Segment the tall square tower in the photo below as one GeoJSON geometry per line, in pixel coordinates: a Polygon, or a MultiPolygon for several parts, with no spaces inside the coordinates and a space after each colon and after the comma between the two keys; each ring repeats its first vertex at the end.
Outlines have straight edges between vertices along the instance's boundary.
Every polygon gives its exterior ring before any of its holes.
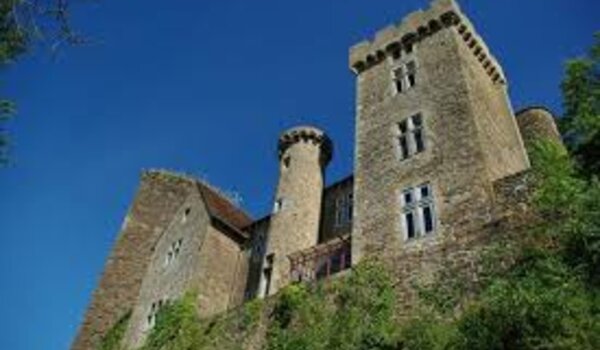
{"type": "Polygon", "coordinates": [[[507,93],[506,80],[502,70],[471,23],[453,0],[435,0],[427,10],[411,13],[400,24],[380,30],[373,40],[359,43],[350,49],[350,67],[356,75],[356,95],[355,212],[352,255],[354,264],[367,255],[393,255],[413,247],[425,247],[455,238],[456,233],[473,231],[488,220],[493,202],[492,183],[496,180],[529,168],[529,163],[507,93]]]}

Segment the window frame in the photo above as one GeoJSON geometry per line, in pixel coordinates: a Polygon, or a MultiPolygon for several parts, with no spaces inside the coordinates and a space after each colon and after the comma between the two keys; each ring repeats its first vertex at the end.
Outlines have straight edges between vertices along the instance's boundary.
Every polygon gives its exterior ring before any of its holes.
{"type": "Polygon", "coordinates": [[[394,142],[396,150],[398,161],[404,161],[426,151],[428,147],[425,135],[426,131],[423,113],[417,112],[395,123],[394,130],[394,142]],[[415,123],[418,119],[419,123],[415,123]]]}
{"type": "Polygon", "coordinates": [[[405,242],[408,242],[429,237],[435,234],[437,230],[437,213],[435,203],[435,196],[433,191],[433,187],[430,182],[425,182],[418,185],[405,188],[400,191],[400,218],[403,237],[405,242]],[[408,216],[412,217],[412,235],[409,229],[408,216]],[[430,219],[426,220],[425,213],[427,209],[430,214],[430,219]],[[427,196],[423,196],[423,189],[427,189],[427,196]],[[410,195],[411,201],[406,200],[408,194],[410,195]],[[427,227],[430,220],[430,229],[427,227]]]}
{"type": "Polygon", "coordinates": [[[351,223],[353,214],[354,207],[353,202],[353,192],[351,191],[337,196],[334,201],[334,227],[339,228],[347,225],[351,223]]]}
{"type": "Polygon", "coordinates": [[[393,66],[391,72],[394,95],[402,94],[414,88],[417,84],[417,78],[418,66],[417,61],[413,58],[411,53],[408,58],[404,59],[406,54],[399,59],[394,61],[393,66]]]}

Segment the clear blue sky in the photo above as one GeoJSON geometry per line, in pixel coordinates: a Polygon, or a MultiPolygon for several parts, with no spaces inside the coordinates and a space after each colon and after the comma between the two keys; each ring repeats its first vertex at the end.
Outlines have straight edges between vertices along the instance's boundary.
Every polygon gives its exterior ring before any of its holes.
{"type": "MultiPolygon", "coordinates": [[[[298,123],[313,123],[324,128],[334,140],[337,152],[328,173],[329,182],[350,173],[352,164],[354,103],[353,76],[347,68],[347,48],[414,9],[426,6],[427,0],[329,1],[234,0],[172,1],[101,1],[75,12],[76,26],[100,41],[96,45],[66,50],[56,62],[41,54],[26,58],[2,74],[2,92],[19,102],[19,115],[9,126],[14,138],[13,165],[0,171],[0,349],[21,350],[44,349],[66,349],[72,340],[137,185],[141,169],[165,168],[203,175],[222,188],[241,193],[246,208],[256,216],[267,212],[276,180],[275,140],[282,129],[298,123]]],[[[544,104],[560,112],[559,84],[565,59],[583,53],[592,41],[592,33],[600,28],[600,3],[596,0],[553,0],[497,1],[467,0],[460,2],[506,70],[515,109],[531,104],[544,104]]]]}

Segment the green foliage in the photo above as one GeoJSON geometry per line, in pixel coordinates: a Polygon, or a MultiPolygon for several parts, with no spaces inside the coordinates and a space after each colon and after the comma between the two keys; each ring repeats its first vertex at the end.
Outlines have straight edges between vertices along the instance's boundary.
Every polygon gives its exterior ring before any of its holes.
{"type": "Polygon", "coordinates": [[[578,177],[573,163],[560,147],[550,142],[544,141],[538,141],[532,155],[536,159],[534,172],[537,183],[534,199],[534,203],[541,217],[545,219],[539,229],[549,238],[557,241],[557,246],[565,261],[569,263],[576,271],[583,271],[592,282],[597,284],[600,280],[600,184],[597,179],[593,177],[589,181],[578,177]]]}
{"type": "Polygon", "coordinates": [[[450,349],[459,337],[458,330],[456,326],[451,322],[442,319],[436,314],[426,311],[420,310],[413,318],[406,322],[402,329],[400,334],[402,349],[411,350],[435,350],[450,349]]]}
{"type": "Polygon", "coordinates": [[[242,314],[242,330],[250,330],[257,325],[261,318],[264,308],[264,304],[263,300],[259,299],[255,299],[244,304],[242,314]]]}
{"type": "Polygon", "coordinates": [[[462,349],[594,349],[600,346],[594,339],[593,325],[596,316],[590,313],[590,299],[584,287],[572,270],[554,256],[532,258],[529,262],[520,264],[508,275],[495,281],[486,289],[477,302],[457,322],[460,340],[456,347],[462,349]]]}
{"type": "Polygon", "coordinates": [[[126,330],[128,325],[129,320],[131,316],[131,312],[128,312],[120,318],[109,330],[101,340],[98,350],[122,350],[123,348],[121,343],[126,330]]]}
{"type": "Polygon", "coordinates": [[[562,131],[567,137],[567,144],[578,160],[585,172],[592,174],[600,174],[600,33],[596,33],[595,42],[587,56],[567,61],[566,76],[562,86],[564,100],[565,114],[560,123],[562,131]]]}
{"type": "Polygon", "coordinates": [[[273,312],[273,322],[270,326],[267,349],[272,350],[313,349],[392,349],[395,343],[395,335],[396,325],[393,318],[395,303],[394,291],[390,276],[382,264],[372,261],[367,261],[356,267],[350,276],[320,286],[294,285],[285,288],[281,293],[273,312]]]}
{"type": "Polygon", "coordinates": [[[27,35],[24,29],[20,26],[15,17],[17,10],[23,1],[17,0],[2,0],[0,3],[0,65],[5,65],[11,63],[14,59],[25,51],[28,42],[27,35]]]}
{"type": "Polygon", "coordinates": [[[461,302],[468,293],[469,284],[467,276],[461,270],[451,267],[447,267],[439,271],[433,283],[425,285],[415,283],[413,286],[422,302],[427,306],[432,308],[437,312],[443,315],[447,315],[452,313],[457,310],[461,302]]]}
{"type": "MultiPolygon", "coordinates": [[[[0,68],[5,68],[16,61],[19,57],[31,50],[36,42],[49,42],[53,51],[64,43],[73,44],[83,43],[83,39],[72,31],[69,21],[69,0],[41,0],[37,1],[17,0],[0,0],[0,68]]],[[[15,112],[14,103],[6,98],[0,96],[0,165],[6,165],[9,142],[8,134],[4,125],[8,119],[14,116],[15,112]]]]}
{"type": "Polygon", "coordinates": [[[142,350],[168,350],[191,349],[200,349],[204,341],[201,330],[196,308],[196,293],[187,293],[181,300],[168,304],[159,311],[155,326],[149,335],[142,350]]]}
{"type": "MultiPolygon", "coordinates": [[[[21,0],[2,0],[0,3],[0,67],[3,67],[11,63],[20,55],[25,52],[28,40],[26,34],[18,24],[15,19],[15,10],[20,4],[21,0]]],[[[4,123],[13,116],[15,112],[14,103],[9,100],[0,98],[0,165],[6,164],[7,160],[7,152],[9,144],[8,134],[3,126],[4,123]]]]}
{"type": "Polygon", "coordinates": [[[520,234],[521,242],[500,241],[486,249],[480,258],[482,272],[476,289],[480,292],[461,309],[457,308],[467,293],[467,282],[460,272],[448,267],[438,273],[436,282],[425,288],[417,288],[424,305],[431,307],[419,311],[403,327],[401,338],[405,349],[600,349],[600,310],[598,282],[600,257],[600,187],[597,180],[579,176],[576,165],[561,146],[547,140],[537,140],[532,155],[534,185],[533,206],[541,220],[536,227],[520,234]],[[513,261],[512,267],[503,266],[502,261],[513,261]]]}

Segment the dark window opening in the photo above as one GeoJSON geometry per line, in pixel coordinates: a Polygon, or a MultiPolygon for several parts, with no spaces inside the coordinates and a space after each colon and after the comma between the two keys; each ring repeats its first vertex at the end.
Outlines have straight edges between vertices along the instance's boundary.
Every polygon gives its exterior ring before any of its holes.
{"type": "Polygon", "coordinates": [[[406,223],[407,235],[409,239],[411,239],[415,237],[416,230],[415,229],[414,214],[411,212],[405,214],[406,223]]]}
{"type": "Polygon", "coordinates": [[[283,164],[285,168],[289,168],[291,160],[290,156],[286,156],[283,160],[283,164]]]}
{"type": "Polygon", "coordinates": [[[348,194],[347,205],[347,212],[348,212],[347,216],[348,222],[352,222],[353,214],[353,194],[351,193],[348,194]]]}
{"type": "Polygon", "coordinates": [[[405,159],[409,157],[409,152],[408,141],[406,137],[405,136],[401,136],[399,139],[400,153],[400,159],[405,159]]]}
{"type": "Polygon", "coordinates": [[[428,206],[423,208],[423,212],[424,228],[425,233],[431,233],[433,230],[433,214],[430,206],[428,206]]]}
{"type": "Polygon", "coordinates": [[[404,192],[404,204],[407,205],[412,204],[413,200],[412,199],[412,192],[408,191],[406,192],[404,192]]]}
{"type": "Polygon", "coordinates": [[[416,130],[414,133],[415,142],[416,152],[418,153],[424,151],[425,147],[424,146],[424,144],[422,132],[421,130],[416,130]]]}
{"type": "Polygon", "coordinates": [[[402,81],[401,80],[397,80],[395,81],[396,91],[400,93],[404,91],[403,90],[402,81]]]}
{"type": "Polygon", "coordinates": [[[271,281],[272,269],[273,268],[269,267],[263,270],[263,277],[265,281],[265,284],[264,295],[267,296],[270,294],[271,281]]]}
{"type": "Polygon", "coordinates": [[[417,114],[412,117],[412,121],[414,128],[421,127],[422,123],[422,118],[420,114],[417,114]]]}
{"type": "Polygon", "coordinates": [[[416,81],[416,66],[414,62],[409,62],[406,67],[407,73],[408,87],[412,87],[415,85],[416,81]]]}

